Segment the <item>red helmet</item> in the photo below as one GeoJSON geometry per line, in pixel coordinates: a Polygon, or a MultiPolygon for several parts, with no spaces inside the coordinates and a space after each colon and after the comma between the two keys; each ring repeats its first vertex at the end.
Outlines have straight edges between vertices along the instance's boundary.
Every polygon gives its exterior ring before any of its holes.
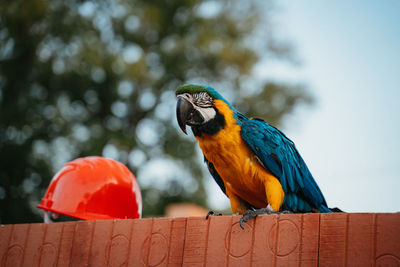
{"type": "Polygon", "coordinates": [[[124,164],[107,158],[91,157],[79,158],[73,161],[66,163],[55,175],[52,179],[45,195],[37,207],[50,212],[74,217],[85,220],[103,220],[121,218],[127,218],[132,219],[141,217],[142,203],[140,189],[133,175],[124,164]]]}

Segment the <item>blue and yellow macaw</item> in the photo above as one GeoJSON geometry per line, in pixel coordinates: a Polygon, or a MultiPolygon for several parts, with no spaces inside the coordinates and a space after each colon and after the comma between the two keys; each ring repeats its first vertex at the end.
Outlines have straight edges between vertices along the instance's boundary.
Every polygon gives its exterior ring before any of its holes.
{"type": "Polygon", "coordinates": [[[177,120],[182,131],[186,134],[186,125],[190,126],[204,155],[205,161],[211,174],[217,183],[230,200],[231,208],[233,213],[243,214],[241,222],[262,213],[271,213],[287,211],[292,212],[318,212],[327,213],[331,212],[316,182],[292,141],[279,130],[260,119],[254,118],[248,118],[239,112],[214,89],[208,86],[188,84],[179,87],[176,91],[177,101],[177,120]]]}

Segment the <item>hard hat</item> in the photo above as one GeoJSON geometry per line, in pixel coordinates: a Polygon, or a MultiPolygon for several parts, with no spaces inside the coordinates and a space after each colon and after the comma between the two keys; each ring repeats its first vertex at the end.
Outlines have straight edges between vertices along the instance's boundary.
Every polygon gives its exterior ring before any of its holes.
{"type": "Polygon", "coordinates": [[[132,219],[141,217],[142,207],[142,202],[140,189],[133,174],[128,169],[124,164],[107,158],[92,156],[94,157],[79,158],[67,163],[54,175],[46,192],[40,203],[37,207],[48,212],[70,216],[85,220],[103,220],[121,218],[127,218],[132,219]]]}

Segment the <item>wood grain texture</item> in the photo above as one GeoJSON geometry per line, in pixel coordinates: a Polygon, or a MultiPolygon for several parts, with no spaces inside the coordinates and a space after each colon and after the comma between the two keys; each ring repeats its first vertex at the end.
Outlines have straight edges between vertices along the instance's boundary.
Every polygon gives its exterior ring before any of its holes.
{"type": "Polygon", "coordinates": [[[82,222],[76,223],[73,239],[70,263],[71,266],[87,266],[89,261],[89,257],[91,249],[91,243],[93,235],[93,231],[95,222],[93,221],[82,222]]]}
{"type": "Polygon", "coordinates": [[[346,244],[347,236],[346,238],[348,224],[347,222],[349,214],[344,213],[340,214],[320,214],[320,224],[319,247],[319,266],[345,266],[347,259],[347,253],[346,244]]]}
{"type": "Polygon", "coordinates": [[[89,266],[97,266],[101,267],[104,266],[108,266],[110,251],[111,242],[111,238],[113,231],[113,221],[95,221],[94,227],[92,244],[89,257],[89,266]]]}
{"type": "Polygon", "coordinates": [[[206,266],[226,266],[228,258],[228,253],[229,245],[227,248],[226,238],[231,228],[232,220],[232,216],[210,216],[208,222],[208,233],[207,246],[206,257],[205,262],[206,266]]]}
{"type": "Polygon", "coordinates": [[[170,238],[169,245],[168,266],[182,266],[183,262],[183,256],[185,240],[186,232],[186,223],[187,219],[185,218],[175,218],[171,223],[170,238]]]}
{"type": "Polygon", "coordinates": [[[239,225],[240,216],[215,216],[206,221],[203,217],[181,218],[156,218],[133,220],[128,220],[73,222],[46,224],[0,225],[0,266],[182,266],[400,266],[400,213],[336,213],[334,214],[306,214],[262,215],[245,223],[243,231],[239,225]]]}
{"type": "Polygon", "coordinates": [[[17,224],[12,226],[11,234],[9,240],[5,240],[5,242],[8,242],[8,247],[6,251],[2,262],[2,266],[9,266],[13,267],[22,265],[25,251],[26,242],[30,225],[28,224],[17,224]]]}
{"type": "MultiPolygon", "coordinates": [[[[47,225],[41,224],[31,224],[28,231],[27,236],[26,244],[23,256],[23,261],[22,266],[40,266],[41,253],[47,252],[50,250],[43,250],[43,239],[46,231],[45,226],[47,225]]],[[[51,260],[56,260],[56,255],[50,255],[50,254],[43,258],[51,260]]],[[[50,266],[54,266],[54,262],[53,265],[47,265],[50,266]]],[[[45,248],[49,248],[47,245],[45,248]]]]}
{"type": "Polygon", "coordinates": [[[206,248],[207,244],[208,226],[208,221],[203,218],[199,217],[191,217],[187,219],[185,238],[184,243],[183,262],[183,266],[204,266],[206,248]]]}
{"type": "MultiPolygon", "coordinates": [[[[63,225],[61,241],[60,242],[60,247],[59,256],[57,260],[57,266],[70,266],[71,256],[72,249],[76,226],[77,222],[68,222],[64,223],[59,223],[63,225]]],[[[85,223],[83,222],[78,222],[81,223],[85,223]]]]}

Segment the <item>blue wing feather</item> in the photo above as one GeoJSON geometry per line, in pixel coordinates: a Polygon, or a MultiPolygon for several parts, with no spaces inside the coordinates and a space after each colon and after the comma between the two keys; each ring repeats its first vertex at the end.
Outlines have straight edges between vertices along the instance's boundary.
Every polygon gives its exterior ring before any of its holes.
{"type": "Polygon", "coordinates": [[[252,119],[241,122],[241,136],[255,154],[261,161],[266,169],[279,179],[285,194],[285,199],[283,205],[284,208],[294,211],[311,211],[311,207],[317,209],[321,212],[331,212],[328,208],[325,200],[319,188],[304,161],[298,152],[293,142],[280,131],[262,120],[258,119],[252,119]]]}
{"type": "Polygon", "coordinates": [[[216,170],[213,164],[207,160],[207,159],[204,155],[204,160],[210,173],[213,177],[215,181],[226,196],[226,191],[224,183],[222,179],[216,170]]]}

